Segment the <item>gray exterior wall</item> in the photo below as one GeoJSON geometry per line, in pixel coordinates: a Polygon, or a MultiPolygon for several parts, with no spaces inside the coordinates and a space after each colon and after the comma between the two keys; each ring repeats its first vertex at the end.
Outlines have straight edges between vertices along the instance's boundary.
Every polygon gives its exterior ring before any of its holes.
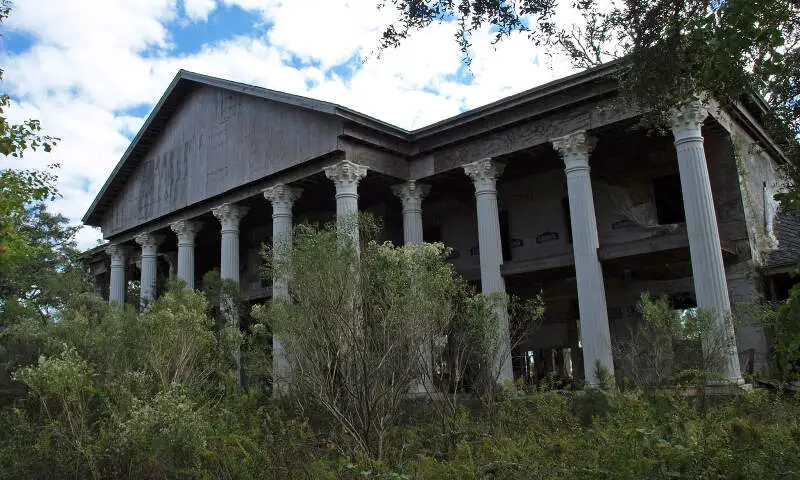
{"type": "Polygon", "coordinates": [[[191,94],[175,113],[161,137],[139,165],[103,219],[102,228],[106,238],[193,204],[197,203],[336,150],[341,121],[333,117],[299,108],[210,87],[202,87],[191,94]]]}

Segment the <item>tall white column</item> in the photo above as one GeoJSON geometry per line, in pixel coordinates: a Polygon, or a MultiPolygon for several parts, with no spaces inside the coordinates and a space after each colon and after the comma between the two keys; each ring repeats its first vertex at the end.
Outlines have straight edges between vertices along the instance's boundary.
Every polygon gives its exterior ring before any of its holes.
{"type": "MultiPolygon", "coordinates": [[[[248,210],[247,208],[230,204],[224,204],[212,209],[212,214],[221,222],[221,259],[220,276],[222,280],[231,280],[238,285],[240,281],[240,242],[239,227],[241,219],[245,216],[248,210]]],[[[228,325],[232,328],[239,329],[239,317],[232,296],[226,295],[221,298],[221,312],[227,319],[228,325]]],[[[241,352],[237,347],[233,354],[236,365],[236,375],[240,386],[245,385],[241,363],[241,352]]]]}
{"type": "Polygon", "coordinates": [[[232,280],[238,284],[240,280],[240,252],[239,229],[240,220],[245,216],[248,210],[246,207],[237,206],[232,204],[224,204],[212,209],[212,213],[221,222],[221,262],[220,275],[223,280],[232,280]]]}
{"type": "MultiPolygon", "coordinates": [[[[293,204],[301,195],[303,189],[282,185],[276,185],[263,191],[264,197],[271,203],[273,210],[273,254],[278,261],[285,259],[291,247],[293,222],[292,213],[293,204]]],[[[286,358],[283,346],[279,338],[273,334],[273,395],[279,395],[286,392],[291,373],[289,364],[286,358]]],[[[273,276],[272,294],[274,299],[289,300],[288,279],[276,272],[273,276]]]]}
{"type": "MultiPolygon", "coordinates": [[[[505,294],[505,283],[501,273],[501,267],[503,259],[496,185],[496,181],[502,173],[505,166],[487,158],[465,165],[464,170],[474,183],[476,200],[479,243],[479,251],[482,291],[486,295],[498,292],[505,294]]],[[[499,373],[498,381],[502,384],[514,380],[511,356],[511,345],[507,309],[503,308],[497,312],[499,317],[498,336],[500,342],[499,356],[496,360],[499,373]]]]}
{"type": "Polygon", "coordinates": [[[184,220],[180,220],[170,225],[171,230],[176,234],[178,241],[178,259],[177,276],[186,283],[188,289],[194,289],[195,283],[195,240],[197,232],[201,229],[202,225],[200,222],[184,220]]]}
{"type": "MultiPolygon", "coordinates": [[[[424,242],[423,235],[422,201],[429,194],[430,186],[412,180],[403,184],[393,186],[392,191],[402,202],[404,241],[405,245],[420,245],[424,242]]],[[[432,352],[430,342],[433,338],[426,338],[427,342],[420,346],[419,352],[422,363],[421,379],[412,387],[412,393],[425,393],[427,390],[425,382],[430,382],[433,378],[432,352]]]]}
{"type": "Polygon", "coordinates": [[[140,299],[141,307],[144,308],[155,299],[156,291],[158,246],[164,238],[160,235],[149,233],[144,233],[135,237],[135,242],[141,246],[141,268],[140,299]]]}
{"type": "MultiPolygon", "coordinates": [[[[707,110],[696,100],[673,111],[671,126],[675,140],[682,189],[696,298],[698,308],[713,312],[716,329],[714,342],[718,342],[725,350],[725,358],[719,374],[733,383],[743,383],[739,364],[731,315],[731,309],[716,217],[701,130],[703,120],[708,116],[707,110]]],[[[711,343],[708,337],[704,342],[706,349],[711,343]]]]}
{"type": "Polygon", "coordinates": [[[336,202],[337,228],[340,234],[349,236],[351,242],[357,249],[359,244],[359,236],[357,219],[358,205],[358,184],[367,174],[367,167],[355,164],[346,160],[324,169],[326,176],[333,181],[336,189],[336,202]]]}
{"type": "Polygon", "coordinates": [[[121,309],[124,306],[126,293],[126,271],[127,257],[129,252],[129,248],[119,245],[111,245],[106,248],[107,253],[110,257],[110,274],[109,297],[109,304],[114,305],[121,309]]]}
{"type": "Polygon", "coordinates": [[[577,281],[577,288],[584,361],[584,369],[587,385],[595,385],[599,382],[596,376],[598,363],[609,375],[614,375],[614,369],[604,284],[602,269],[597,252],[599,245],[592,189],[590,178],[589,157],[595,142],[585,131],[579,131],[572,134],[552,140],[553,145],[563,158],[567,180],[570,214],[572,230],[574,259],[577,281]]]}
{"type": "Polygon", "coordinates": [[[402,202],[404,241],[405,245],[419,244],[423,243],[422,201],[426,197],[430,190],[430,186],[418,183],[412,180],[402,184],[391,187],[394,193],[402,202]]]}

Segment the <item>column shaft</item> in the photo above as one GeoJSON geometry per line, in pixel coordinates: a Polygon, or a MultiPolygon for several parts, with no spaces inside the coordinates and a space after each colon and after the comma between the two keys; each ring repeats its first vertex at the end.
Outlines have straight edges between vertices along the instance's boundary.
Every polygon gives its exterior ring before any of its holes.
{"type": "Polygon", "coordinates": [[[357,250],[359,243],[358,218],[358,183],[367,175],[367,168],[348,161],[343,161],[324,169],[326,176],[334,182],[336,190],[335,196],[336,200],[337,228],[343,239],[347,237],[357,250]]]}
{"type": "MultiPolygon", "coordinates": [[[[231,204],[224,204],[212,209],[212,214],[221,222],[221,257],[220,276],[222,280],[229,280],[238,285],[240,281],[240,245],[239,228],[241,219],[248,211],[247,207],[242,207],[231,204]]],[[[223,294],[221,300],[221,312],[226,317],[229,327],[238,331],[240,327],[239,322],[238,309],[232,296],[223,294]]],[[[236,375],[240,385],[245,385],[241,363],[241,352],[237,347],[233,354],[236,365],[236,375]]]]}
{"type": "Polygon", "coordinates": [[[172,224],[171,229],[176,233],[178,240],[178,269],[177,273],[178,277],[186,283],[188,289],[194,289],[195,285],[195,242],[196,234],[203,225],[197,222],[182,220],[172,224]]]}
{"type": "Polygon", "coordinates": [[[127,249],[119,245],[112,245],[107,248],[107,254],[111,257],[109,295],[109,304],[115,305],[119,308],[124,307],[126,292],[126,271],[127,249]]]}
{"type": "Polygon", "coordinates": [[[596,223],[596,216],[590,177],[589,157],[594,141],[582,131],[552,140],[554,147],[562,156],[565,163],[573,241],[574,260],[577,280],[577,288],[584,362],[584,370],[587,384],[595,386],[598,382],[597,373],[598,365],[610,375],[614,375],[614,368],[603,276],[602,269],[597,253],[599,242],[596,223]]]}
{"type": "MultiPolygon", "coordinates": [[[[484,159],[464,166],[465,172],[473,181],[475,188],[479,244],[479,251],[482,291],[483,294],[501,293],[505,294],[505,283],[501,273],[501,267],[503,259],[496,185],[496,180],[503,172],[504,166],[489,159],[484,159]]],[[[496,312],[499,318],[498,327],[498,336],[500,344],[495,372],[499,374],[498,380],[501,384],[514,379],[511,357],[511,343],[508,320],[507,308],[503,307],[496,312]]]]}
{"type": "Polygon", "coordinates": [[[221,258],[220,275],[223,280],[231,280],[238,284],[240,280],[240,249],[239,226],[241,218],[248,212],[246,208],[230,204],[225,204],[211,210],[213,214],[221,222],[221,258]]]}
{"type": "MultiPolygon", "coordinates": [[[[430,190],[428,185],[419,184],[412,180],[400,185],[393,186],[392,189],[396,196],[400,198],[402,202],[404,241],[405,245],[423,245],[423,224],[421,203],[430,190]]],[[[432,384],[433,376],[433,370],[431,344],[433,339],[428,328],[422,331],[423,342],[419,347],[419,354],[421,374],[416,384],[412,386],[411,391],[418,394],[428,392],[427,382],[432,384]]]]}
{"type": "MultiPolygon", "coordinates": [[[[264,190],[264,197],[271,202],[273,210],[273,254],[277,263],[285,260],[291,249],[293,220],[292,215],[292,207],[295,201],[300,197],[302,190],[284,185],[278,185],[264,190]]],[[[291,369],[282,343],[277,335],[273,335],[273,395],[277,396],[286,392],[291,374],[291,369]]],[[[277,270],[273,275],[273,282],[272,293],[273,299],[289,300],[289,288],[288,279],[277,270]]]]}
{"type": "Polygon", "coordinates": [[[141,247],[141,270],[140,293],[140,300],[142,308],[146,307],[150,303],[155,299],[156,293],[158,244],[160,243],[162,238],[156,234],[146,233],[137,236],[135,240],[141,247]]]}
{"type": "Polygon", "coordinates": [[[393,193],[402,201],[404,244],[408,245],[423,244],[423,229],[422,208],[421,203],[430,191],[430,186],[418,183],[412,180],[400,185],[392,186],[393,193]]]}
{"type": "Polygon", "coordinates": [[[711,312],[714,317],[716,331],[708,333],[704,341],[704,348],[709,348],[712,342],[721,342],[724,357],[717,373],[733,383],[743,383],[737,353],[726,277],[721,250],[719,234],[703,141],[701,126],[708,112],[697,102],[692,102],[675,111],[672,120],[672,128],[675,140],[682,190],[696,299],[698,308],[711,312]]]}

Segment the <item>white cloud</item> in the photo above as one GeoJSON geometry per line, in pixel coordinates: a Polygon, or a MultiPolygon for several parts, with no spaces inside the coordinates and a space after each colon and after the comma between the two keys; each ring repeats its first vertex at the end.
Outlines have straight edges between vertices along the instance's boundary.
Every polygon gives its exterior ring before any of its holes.
{"type": "MultiPolygon", "coordinates": [[[[544,52],[522,35],[515,35],[493,47],[488,29],[474,34],[468,85],[455,80],[462,66],[461,53],[454,39],[455,25],[435,24],[379,57],[373,54],[382,30],[392,19],[393,9],[378,11],[372,0],[221,0],[74,0],[28,0],[18,3],[8,22],[10,28],[35,35],[35,46],[20,55],[0,54],[0,63],[6,70],[4,88],[22,101],[11,112],[12,119],[39,118],[49,134],[63,138],[52,155],[32,154],[29,161],[41,165],[54,160],[62,164],[60,187],[63,196],[55,207],[76,222],[81,218],[144,120],[139,107],[152,107],[180,68],[334,102],[411,130],[567,74],[572,69],[564,59],[547,66],[544,52]],[[220,5],[241,7],[258,15],[254,22],[265,25],[261,34],[210,41],[193,54],[183,54],[169,31],[177,25],[207,21],[220,5]]],[[[79,238],[83,247],[93,246],[99,232],[85,228],[79,238]]]]}
{"type": "Polygon", "coordinates": [[[217,6],[216,0],[184,0],[184,9],[187,16],[191,21],[204,21],[208,19],[209,14],[215,10],[217,6]]]}

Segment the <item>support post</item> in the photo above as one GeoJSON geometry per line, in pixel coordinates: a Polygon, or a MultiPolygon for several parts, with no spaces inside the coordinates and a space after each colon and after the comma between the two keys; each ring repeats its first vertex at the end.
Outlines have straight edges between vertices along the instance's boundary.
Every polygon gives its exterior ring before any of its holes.
{"type": "MultiPolygon", "coordinates": [[[[303,189],[282,185],[276,185],[263,191],[264,197],[271,203],[273,210],[273,254],[277,262],[285,259],[291,249],[293,220],[292,215],[292,208],[294,203],[301,195],[303,189]]],[[[273,333],[273,396],[279,396],[286,393],[288,389],[288,383],[291,375],[290,366],[286,358],[284,348],[278,336],[273,333]]],[[[273,275],[272,298],[289,301],[288,279],[276,271],[273,275]]]]}
{"type": "MultiPolygon", "coordinates": [[[[503,260],[496,183],[506,167],[488,158],[468,164],[463,167],[467,175],[473,180],[475,190],[479,243],[479,250],[482,293],[487,295],[494,293],[506,294],[505,283],[500,270],[503,260]]],[[[507,307],[502,307],[496,312],[499,318],[498,327],[498,335],[499,347],[495,365],[499,383],[513,382],[514,378],[511,356],[511,343],[507,307]]]]}
{"type": "Polygon", "coordinates": [[[109,297],[109,304],[121,310],[124,308],[126,293],[126,272],[127,260],[129,249],[121,245],[110,245],[105,249],[110,258],[110,274],[109,297]]]}
{"type": "Polygon", "coordinates": [[[181,220],[170,225],[171,230],[176,234],[178,241],[178,259],[177,276],[186,283],[187,288],[191,290],[195,289],[195,240],[197,232],[203,227],[200,222],[181,220]]]}
{"type": "Polygon", "coordinates": [[[223,280],[231,280],[238,284],[240,280],[240,250],[239,225],[241,220],[246,214],[248,210],[246,207],[242,207],[231,204],[224,204],[212,209],[212,214],[221,222],[221,258],[220,275],[223,280]]]}
{"type": "Polygon", "coordinates": [[[141,270],[140,293],[140,301],[142,310],[153,301],[155,300],[156,292],[158,246],[164,238],[160,235],[151,233],[144,233],[135,237],[135,242],[141,246],[141,270]]]}
{"type": "Polygon", "coordinates": [[[345,160],[324,169],[326,176],[334,183],[336,190],[336,202],[337,228],[342,240],[348,239],[357,251],[359,247],[359,236],[357,215],[358,211],[358,184],[367,174],[368,168],[345,160]]]}
{"type": "Polygon", "coordinates": [[[430,190],[430,186],[424,184],[420,184],[412,180],[402,184],[391,187],[393,192],[402,202],[404,241],[405,245],[418,245],[423,243],[422,201],[428,194],[430,190]]]}
{"type": "MultiPolygon", "coordinates": [[[[212,214],[221,222],[221,261],[220,274],[221,280],[230,280],[238,286],[240,281],[240,240],[239,227],[241,219],[245,216],[248,210],[246,207],[242,207],[231,204],[224,204],[212,209],[212,214]]],[[[233,297],[224,294],[221,299],[221,312],[226,317],[229,327],[239,331],[239,318],[233,297]]],[[[237,348],[233,353],[236,365],[236,375],[240,385],[244,387],[244,380],[241,362],[241,351],[237,348]]]]}
{"type": "MultiPolygon", "coordinates": [[[[430,186],[418,183],[412,180],[403,184],[393,186],[392,191],[402,202],[404,245],[420,245],[424,242],[423,235],[422,201],[429,194],[430,186]]],[[[432,339],[422,331],[425,343],[420,346],[419,354],[421,362],[420,380],[412,387],[412,393],[423,393],[427,392],[426,381],[432,383],[433,377],[433,369],[431,343],[432,339]]]]}
{"type": "Polygon", "coordinates": [[[596,376],[598,367],[603,368],[609,375],[614,375],[614,368],[603,276],[602,269],[597,252],[599,245],[593,196],[590,176],[589,157],[596,140],[587,135],[585,131],[578,132],[552,140],[553,146],[563,158],[567,182],[572,233],[574,258],[577,281],[577,288],[586,385],[596,387],[600,380],[596,376]]]}
{"type": "Polygon", "coordinates": [[[743,384],[737,352],[725,271],[723,262],[718,228],[704,147],[704,140],[701,132],[702,124],[708,113],[699,101],[691,101],[673,111],[671,126],[675,141],[682,190],[696,299],[698,308],[713,314],[715,331],[707,333],[715,338],[704,338],[704,349],[710,348],[712,341],[721,343],[723,359],[717,373],[729,382],[736,384],[743,384]]]}

